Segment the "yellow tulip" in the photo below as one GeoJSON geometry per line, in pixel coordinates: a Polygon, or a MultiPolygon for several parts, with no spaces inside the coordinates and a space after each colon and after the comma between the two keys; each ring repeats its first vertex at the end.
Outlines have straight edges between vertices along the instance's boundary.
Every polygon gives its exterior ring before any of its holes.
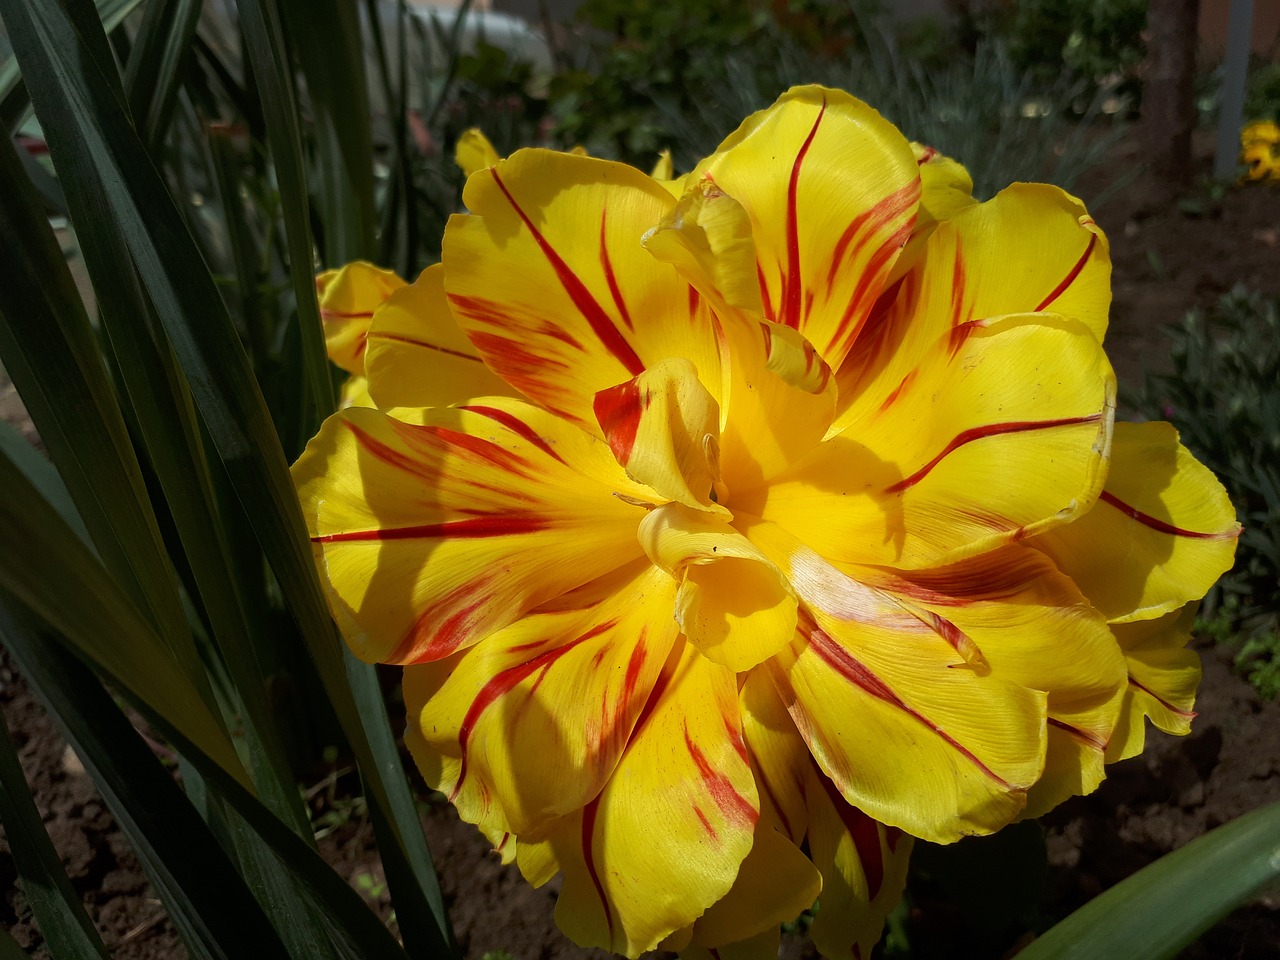
{"type": "Polygon", "coordinates": [[[563,875],[556,920],[572,939],[634,957],[653,948],[750,960],[776,955],[778,925],[819,897],[812,937],[826,957],[868,957],[902,889],[913,837],[941,843],[990,832],[1099,785],[1105,761],[1140,751],[1145,720],[1184,733],[1197,678],[1184,613],[1231,564],[1238,527],[1224,490],[1163,425],[1114,425],[1115,378],[1101,346],[1110,302],[1108,243],[1078,200],[1051,186],[1016,184],[984,204],[971,201],[963,168],[926,157],[872,109],[841,91],[801,86],[753,116],[682,180],[661,182],[622,164],[542,150],[521,151],[472,175],[444,238],[443,261],[377,311],[365,367],[378,409],[349,409],[328,420],[293,469],[322,578],[345,639],[363,660],[403,664],[409,747],[424,775],[536,885],[563,875]]]}

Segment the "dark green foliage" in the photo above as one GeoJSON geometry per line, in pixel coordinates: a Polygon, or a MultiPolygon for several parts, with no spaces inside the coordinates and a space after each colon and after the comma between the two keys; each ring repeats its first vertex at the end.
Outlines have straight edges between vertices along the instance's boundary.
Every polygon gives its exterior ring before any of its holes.
{"type": "Polygon", "coordinates": [[[1205,613],[1221,632],[1257,639],[1271,635],[1270,643],[1252,643],[1243,654],[1250,674],[1260,678],[1259,689],[1266,685],[1265,673],[1280,664],[1280,647],[1273,638],[1280,624],[1280,305],[1239,287],[1226,295],[1206,314],[1193,310],[1178,327],[1170,327],[1172,372],[1148,377],[1142,407],[1153,418],[1168,419],[1179,429],[1183,443],[1224,482],[1243,525],[1235,566],[1206,597],[1205,613]]]}

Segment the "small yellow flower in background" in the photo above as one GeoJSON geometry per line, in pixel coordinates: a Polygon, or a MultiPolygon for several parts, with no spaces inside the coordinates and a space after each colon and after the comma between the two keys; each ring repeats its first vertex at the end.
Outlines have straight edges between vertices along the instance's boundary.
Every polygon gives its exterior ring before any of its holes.
{"type": "Polygon", "coordinates": [[[353,406],[373,406],[364,375],[368,330],[375,310],[398,290],[406,286],[406,282],[393,272],[362,261],[356,261],[340,268],[323,272],[316,277],[316,286],[328,357],[335,364],[350,374],[342,389],[339,403],[342,408],[353,406]]]}
{"type": "Polygon", "coordinates": [[[1280,179],[1280,126],[1271,121],[1261,121],[1246,125],[1241,132],[1241,141],[1242,145],[1241,162],[1247,168],[1241,179],[1249,180],[1280,179]]]}
{"type": "Polygon", "coordinates": [[[685,177],[660,182],[622,164],[534,149],[477,169],[445,234],[443,260],[376,311],[364,364],[376,409],[349,409],[329,419],[293,469],[331,609],[352,649],[365,660],[403,664],[409,744],[422,773],[536,885],[562,874],[556,921],[573,940],[631,956],[659,947],[695,957],[773,958],[780,925],[819,899],[811,937],[826,957],[868,957],[903,888],[913,837],[943,843],[990,832],[1098,787],[1106,763],[1141,751],[1146,721],[1185,734],[1200,668],[1186,646],[1192,606],[1231,563],[1238,529],[1226,492],[1165,424],[1114,424],[1114,375],[1101,347],[1110,303],[1108,242],[1076,199],[1051,186],[1019,184],[977,204],[962,166],[908,142],[870,107],[839,91],[801,86],[751,118],[685,177]]]}

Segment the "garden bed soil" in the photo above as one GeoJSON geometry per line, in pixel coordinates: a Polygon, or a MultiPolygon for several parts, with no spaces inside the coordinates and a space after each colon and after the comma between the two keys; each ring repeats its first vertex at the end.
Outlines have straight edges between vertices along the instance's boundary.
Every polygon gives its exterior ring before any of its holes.
{"type": "MultiPolygon", "coordinates": [[[[1152,732],[1145,755],[1112,767],[1109,778],[1095,795],[1068,802],[1043,820],[1049,858],[1049,892],[1043,915],[1057,918],[1169,851],[1238,816],[1280,799],[1280,705],[1261,702],[1251,687],[1231,670],[1231,651],[1200,645],[1205,668],[1192,735],[1183,739],[1152,732]]],[[[1112,240],[1114,300],[1108,346],[1125,392],[1140,387],[1143,369],[1167,365],[1168,345],[1161,329],[1192,307],[1207,307],[1238,282],[1274,297],[1280,294],[1280,188],[1235,188],[1219,198],[1192,193],[1185,204],[1151,202],[1152,191],[1141,181],[1094,212],[1112,240]]],[[[186,953],[104,803],[19,676],[0,661],[0,705],[51,835],[71,878],[116,960],[182,960],[186,953]]],[[[478,960],[491,951],[505,951],[518,960],[573,960],[606,954],[576,948],[553,925],[554,886],[536,892],[496,860],[479,834],[444,804],[429,804],[423,819],[464,956],[478,960]]],[[[1233,914],[1184,955],[1195,960],[1280,958],[1280,894],[1274,893],[1233,914]]],[[[910,924],[917,956],[968,957],[1011,955],[1031,932],[1010,924],[996,953],[979,953],[964,916],[923,902],[914,908],[910,924]]],[[[367,821],[351,815],[320,843],[324,856],[387,916],[390,908],[367,821]]],[[[0,841],[0,920],[35,957],[43,953],[7,852],[0,841]]],[[[0,415],[29,432],[30,426],[7,380],[0,377],[0,415]]],[[[791,938],[783,951],[792,960],[812,953],[802,940],[791,938]]]]}

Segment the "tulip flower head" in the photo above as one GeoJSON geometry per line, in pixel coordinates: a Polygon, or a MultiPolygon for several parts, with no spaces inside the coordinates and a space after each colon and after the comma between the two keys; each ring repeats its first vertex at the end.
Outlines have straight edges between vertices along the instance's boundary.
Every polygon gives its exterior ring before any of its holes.
{"type": "Polygon", "coordinates": [[[1146,723],[1185,734],[1200,668],[1186,645],[1192,606],[1231,564],[1238,527],[1225,491],[1165,424],[1115,424],[1115,378],[1102,347],[1110,302],[1108,242],[1078,200],[1051,186],[1018,184],[979,204],[960,165],[907,139],[871,108],[841,91],[801,86],[751,118],[685,177],[659,179],[606,160],[531,149],[475,168],[436,264],[374,311],[364,368],[375,409],[347,409],[328,420],[293,469],[321,576],[345,639],[363,660],[403,664],[409,747],[424,776],[535,885],[562,874],[556,921],[572,939],[634,957],[657,946],[691,956],[774,957],[779,925],[819,900],[811,937],[826,957],[868,956],[903,888],[913,837],[941,843],[990,832],[1098,787],[1106,763],[1141,751],[1146,723]]]}

